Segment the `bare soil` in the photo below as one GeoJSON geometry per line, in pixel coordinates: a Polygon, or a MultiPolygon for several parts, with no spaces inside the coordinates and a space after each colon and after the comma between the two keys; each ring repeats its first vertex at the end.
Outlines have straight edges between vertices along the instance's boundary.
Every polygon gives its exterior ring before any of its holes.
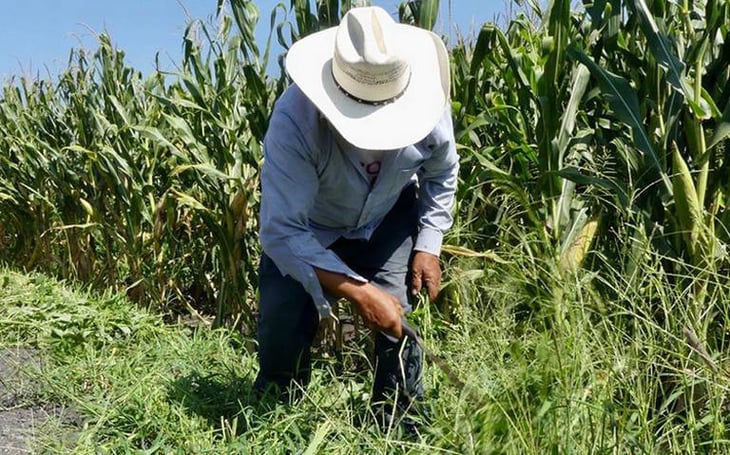
{"type": "Polygon", "coordinates": [[[59,417],[63,421],[69,423],[75,420],[73,412],[64,411],[62,407],[58,406],[41,404],[35,398],[37,386],[29,377],[28,369],[39,365],[38,355],[31,349],[13,347],[15,348],[0,348],[0,455],[32,454],[31,443],[50,417],[59,417]]]}

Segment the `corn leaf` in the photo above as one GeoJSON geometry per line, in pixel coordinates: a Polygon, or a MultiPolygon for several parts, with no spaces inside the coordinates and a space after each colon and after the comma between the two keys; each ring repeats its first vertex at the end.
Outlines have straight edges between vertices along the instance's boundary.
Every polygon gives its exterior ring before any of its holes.
{"type": "Polygon", "coordinates": [[[495,253],[491,251],[478,252],[462,246],[445,244],[442,247],[442,251],[452,255],[457,256],[477,258],[483,258],[488,259],[496,263],[503,264],[507,264],[510,262],[503,259],[495,253]]]}
{"type": "Polygon", "coordinates": [[[717,145],[726,140],[730,135],[730,100],[727,104],[724,112],[721,119],[719,119],[718,123],[712,136],[707,146],[708,150],[713,148],[717,145]]]}
{"type": "Polygon", "coordinates": [[[602,93],[611,106],[617,118],[629,126],[638,147],[648,159],[656,174],[662,181],[667,191],[672,192],[672,186],[643,124],[637,93],[625,78],[601,67],[582,51],[576,48],[570,48],[568,53],[570,57],[579,61],[588,67],[592,74],[598,81],[602,89],[602,93]]]}
{"type": "Polygon", "coordinates": [[[657,61],[667,72],[667,80],[678,92],[682,94],[691,107],[698,118],[708,118],[710,114],[709,109],[703,104],[701,99],[695,99],[691,86],[684,75],[685,67],[675,51],[670,44],[665,34],[661,32],[652,14],[644,0],[633,0],[633,7],[641,17],[640,24],[643,32],[647,39],[648,45],[657,61]]]}
{"type": "Polygon", "coordinates": [[[224,181],[233,180],[233,178],[229,176],[212,166],[208,164],[189,164],[177,166],[173,169],[172,174],[175,175],[183,173],[189,170],[196,170],[200,171],[204,174],[219,180],[224,181]]]}
{"type": "Polygon", "coordinates": [[[439,0],[419,0],[419,18],[418,25],[423,28],[428,30],[432,30],[436,23],[438,17],[439,7],[439,0]]]}
{"type": "Polygon", "coordinates": [[[590,78],[590,73],[588,69],[585,65],[579,64],[575,69],[573,75],[573,82],[570,99],[566,108],[563,114],[562,123],[559,132],[557,142],[558,148],[560,155],[559,163],[562,163],[570,137],[574,130],[577,117],[581,102],[588,86],[590,78]]]}

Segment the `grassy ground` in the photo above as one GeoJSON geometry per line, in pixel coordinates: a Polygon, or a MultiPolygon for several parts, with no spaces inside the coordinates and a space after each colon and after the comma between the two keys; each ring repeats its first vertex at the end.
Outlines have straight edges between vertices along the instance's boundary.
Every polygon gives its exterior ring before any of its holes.
{"type": "MultiPolygon", "coordinates": [[[[419,444],[400,440],[395,433],[382,434],[375,428],[367,406],[371,378],[368,373],[346,372],[335,374],[336,362],[322,360],[304,399],[294,406],[255,402],[250,393],[250,387],[256,372],[255,357],[242,348],[246,341],[228,331],[163,324],[160,318],[132,305],[119,296],[89,296],[42,276],[29,276],[3,270],[0,275],[0,346],[32,346],[43,360],[24,372],[39,384],[32,403],[58,403],[71,408],[81,415],[79,426],[69,427],[51,419],[40,432],[46,434],[32,443],[37,452],[81,453],[141,451],[165,453],[177,451],[181,453],[275,453],[430,452],[448,452],[459,432],[449,425],[436,429],[419,444]]],[[[440,420],[448,418],[453,424],[466,416],[459,406],[453,409],[438,409],[440,420]]],[[[445,384],[438,395],[459,404],[458,395],[445,384]]],[[[430,383],[436,379],[433,373],[428,375],[430,383]]],[[[350,355],[363,355],[357,350],[350,355]]]]}
{"type": "MultiPolygon", "coordinates": [[[[453,266],[451,285],[465,303],[451,309],[450,321],[422,309],[417,322],[425,328],[426,340],[468,382],[469,392],[458,391],[432,364],[427,367],[426,378],[433,423],[420,443],[401,440],[395,432],[381,433],[376,428],[367,406],[371,377],[367,371],[343,370],[334,360],[321,359],[303,401],[289,406],[255,401],[249,392],[256,370],[255,358],[242,347],[250,341],[228,331],[168,324],[116,295],[92,296],[42,276],[0,270],[0,347],[32,347],[41,360],[24,371],[38,386],[28,404],[51,404],[74,410],[74,422],[51,418],[39,430],[31,448],[39,453],[514,453],[728,453],[726,396],[729,382],[722,365],[728,356],[713,345],[704,360],[683,336],[683,329],[692,330],[703,342],[708,331],[725,330],[724,305],[713,305],[712,323],[701,325],[683,302],[681,289],[667,285],[659,270],[651,266],[629,278],[588,276],[556,279],[547,265],[518,264],[498,267],[479,274],[453,266]]],[[[712,301],[726,301],[725,287],[718,288],[712,301]]],[[[355,348],[348,356],[360,359],[365,355],[355,348]]]]}

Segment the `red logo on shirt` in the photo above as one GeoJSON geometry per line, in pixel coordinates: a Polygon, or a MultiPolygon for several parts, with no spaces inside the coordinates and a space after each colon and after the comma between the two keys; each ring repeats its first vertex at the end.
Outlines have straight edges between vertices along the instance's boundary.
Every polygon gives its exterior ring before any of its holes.
{"type": "Polygon", "coordinates": [[[368,163],[360,162],[368,176],[371,186],[375,183],[381,169],[381,160],[377,160],[368,163]]]}

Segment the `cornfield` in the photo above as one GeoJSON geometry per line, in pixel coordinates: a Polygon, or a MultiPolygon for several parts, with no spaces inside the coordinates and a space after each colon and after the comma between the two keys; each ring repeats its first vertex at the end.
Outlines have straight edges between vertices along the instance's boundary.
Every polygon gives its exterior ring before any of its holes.
{"type": "MultiPolygon", "coordinates": [[[[524,276],[503,299],[517,298],[512,317],[549,337],[567,330],[575,313],[563,303],[568,300],[597,302],[588,320],[618,330],[628,346],[643,337],[646,327],[661,330],[666,342],[711,369],[713,380],[689,378],[690,389],[701,383],[712,409],[712,419],[689,413],[692,427],[685,441],[669,410],[693,406],[670,385],[686,380],[687,364],[662,368],[647,360],[651,375],[661,376],[656,395],[645,399],[666,404],[641,411],[627,421],[607,423],[623,430],[650,420],[652,412],[670,416],[660,421],[668,446],[679,452],[699,438],[718,441],[725,438],[727,373],[720,354],[728,348],[728,289],[730,226],[730,0],[595,0],[572,5],[569,0],[520,0],[516,14],[501,26],[486,22],[475,35],[451,41],[452,110],[461,163],[455,227],[447,236],[443,257],[447,277],[437,306],[444,321],[458,321],[467,308],[486,313],[496,301],[481,298],[497,268],[524,276]]],[[[250,335],[256,314],[259,184],[263,140],[272,106],[289,81],[267,72],[274,39],[285,49],[302,36],[336,24],[347,9],[367,2],[348,0],[292,0],[271,12],[269,41],[257,44],[253,31],[261,14],[252,0],[217,0],[215,25],[192,21],[183,36],[184,56],[175,74],[156,71],[146,77],[125,62],[124,53],[102,34],[95,52],[73,50],[68,68],[54,80],[9,79],[0,94],[0,261],[14,268],[40,271],[99,289],[111,289],[167,315],[215,316],[215,324],[235,326],[250,335]]],[[[439,0],[409,0],[398,9],[400,21],[432,29],[439,10],[439,0]]],[[[651,432],[617,442],[653,447],[651,432]]],[[[621,383],[610,400],[630,401],[631,388],[621,383]]],[[[650,376],[638,376],[625,383],[643,383],[650,376]]]]}
{"type": "MultiPolygon", "coordinates": [[[[630,257],[626,267],[641,259],[631,255],[629,238],[647,238],[675,273],[688,272],[696,279],[692,297],[701,304],[708,294],[708,277],[726,269],[728,167],[725,145],[730,132],[728,2],[595,1],[573,11],[569,1],[552,1],[544,11],[533,1],[504,28],[485,23],[474,42],[463,38],[452,44],[453,110],[462,160],[457,228],[450,239],[453,245],[483,252],[505,243],[523,243],[529,254],[554,257],[560,272],[583,267],[588,251],[594,257],[630,257]]],[[[12,264],[127,292],[132,298],[165,309],[215,313],[221,322],[235,320],[250,324],[255,303],[257,207],[261,144],[271,106],[287,81],[266,74],[269,46],[262,53],[252,35],[259,13],[253,1],[218,2],[218,27],[192,22],[184,37],[185,55],[178,74],[156,72],[146,78],[125,64],[123,51],[114,49],[108,36],[100,36],[97,52],[76,51],[67,70],[56,81],[15,79],[5,82],[0,103],[0,255],[12,264]]],[[[334,24],[351,2],[319,1],[313,11],[307,1],[291,1],[295,22],[272,25],[272,31],[285,47],[298,37],[334,24]]],[[[399,16],[404,21],[432,28],[438,9],[438,1],[402,3],[399,16]]]]}
{"type": "MultiPolygon", "coordinates": [[[[598,266],[585,263],[586,257],[628,257],[627,269],[642,258],[632,256],[630,239],[648,239],[674,273],[687,272],[696,279],[692,297],[700,305],[710,291],[708,277],[726,270],[728,166],[725,143],[730,132],[728,1],[645,2],[647,1],[596,1],[572,11],[569,1],[552,1],[544,11],[533,1],[503,29],[487,22],[474,41],[462,39],[452,44],[453,110],[462,160],[457,228],[451,237],[451,244],[481,253],[503,243],[523,243],[529,254],[554,257],[559,271],[598,266]]],[[[18,79],[5,82],[0,103],[0,255],[12,264],[127,292],[134,299],[166,309],[215,313],[220,322],[238,320],[250,325],[255,302],[258,183],[262,139],[272,104],[287,82],[266,74],[269,46],[261,52],[251,32],[259,19],[254,1],[218,2],[218,28],[192,22],[184,36],[185,56],[178,74],[156,72],[146,78],[125,64],[124,54],[102,35],[95,53],[76,51],[67,70],[55,81],[18,79]]],[[[351,2],[320,1],[312,12],[307,1],[291,1],[295,22],[271,27],[284,46],[303,35],[334,24],[351,2]]],[[[400,6],[401,20],[432,28],[439,2],[414,1],[400,6]]]]}

